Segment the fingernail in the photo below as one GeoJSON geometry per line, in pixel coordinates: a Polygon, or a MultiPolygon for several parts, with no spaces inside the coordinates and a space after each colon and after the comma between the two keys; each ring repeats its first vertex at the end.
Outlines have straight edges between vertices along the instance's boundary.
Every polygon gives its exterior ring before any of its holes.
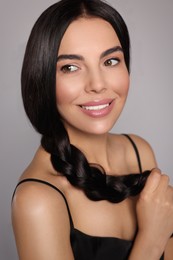
{"type": "Polygon", "coordinates": [[[154,171],[156,170],[152,171],[152,178],[153,178],[157,181],[159,181],[161,177],[161,172],[159,171],[154,171]]]}
{"type": "Polygon", "coordinates": [[[153,168],[151,171],[151,172],[155,172],[156,173],[161,174],[161,170],[160,169],[156,167],[157,168],[153,168]]]}

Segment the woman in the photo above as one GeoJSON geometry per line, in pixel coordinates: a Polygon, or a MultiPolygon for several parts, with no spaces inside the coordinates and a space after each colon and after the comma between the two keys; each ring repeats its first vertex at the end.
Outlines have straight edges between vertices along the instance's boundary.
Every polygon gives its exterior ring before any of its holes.
{"type": "Polygon", "coordinates": [[[63,0],[48,8],[39,18],[33,28],[26,49],[22,71],[22,95],[26,112],[32,124],[42,136],[41,143],[32,161],[21,177],[13,198],[12,209],[12,218],[18,252],[20,260],[56,260],[115,259],[144,260],[172,259],[173,255],[171,235],[173,231],[173,191],[167,176],[158,170],[153,152],[149,144],[140,137],[133,135],[129,136],[125,135],[110,134],[109,131],[117,120],[124,106],[128,94],[130,63],[128,30],[120,14],[107,4],[99,0],[63,0]]]}

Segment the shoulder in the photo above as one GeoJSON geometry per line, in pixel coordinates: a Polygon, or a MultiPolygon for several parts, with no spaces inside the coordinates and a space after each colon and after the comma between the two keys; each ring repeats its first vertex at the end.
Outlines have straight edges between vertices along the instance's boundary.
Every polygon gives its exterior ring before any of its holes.
{"type": "Polygon", "coordinates": [[[69,260],[70,259],[69,255],[71,254],[69,238],[70,236],[70,225],[67,207],[65,203],[64,199],[61,194],[57,191],[48,186],[41,183],[31,182],[26,182],[19,185],[15,193],[12,204],[12,220],[18,251],[22,259],[29,259],[25,257],[26,252],[30,252],[30,259],[56,259],[52,255],[56,255],[57,259],[65,259],[62,255],[65,249],[68,254],[69,260]],[[31,252],[37,252],[35,256],[31,252]],[[43,257],[47,256],[47,258],[43,257]]]}
{"type": "Polygon", "coordinates": [[[30,182],[23,183],[18,186],[13,199],[12,206],[12,214],[13,220],[16,225],[20,219],[20,225],[24,227],[28,222],[33,223],[35,225],[41,225],[49,223],[49,221],[54,222],[57,228],[63,228],[62,223],[67,228],[68,232],[70,228],[69,219],[67,208],[63,196],[57,191],[53,189],[47,185],[40,183],[30,182]]]}
{"type": "MultiPolygon", "coordinates": [[[[137,135],[133,134],[128,134],[128,135],[133,141],[138,151],[142,166],[142,169],[143,171],[151,169],[157,167],[157,163],[156,161],[154,152],[150,144],[143,138],[137,135]]],[[[132,145],[126,137],[125,136],[126,146],[126,150],[129,155],[129,157],[134,158],[134,154],[136,158],[136,156],[134,152],[134,149],[132,145]]]]}
{"type": "MultiPolygon", "coordinates": [[[[118,135],[114,134],[109,135],[111,139],[111,143],[113,147],[112,151],[113,150],[114,151],[118,150],[118,153],[122,155],[123,161],[124,159],[127,164],[127,166],[129,170],[129,172],[139,172],[139,168],[137,160],[137,156],[134,148],[132,144],[125,135],[121,134],[118,135]]],[[[143,138],[137,135],[133,134],[128,134],[128,135],[131,139],[135,145],[139,154],[140,159],[142,167],[142,171],[149,170],[153,168],[157,167],[157,165],[154,153],[152,148],[150,144],[143,138]]]]}
{"type": "Polygon", "coordinates": [[[28,181],[23,183],[22,183],[17,187],[13,200],[13,205],[19,207],[19,210],[24,210],[25,208],[33,210],[33,211],[39,207],[40,210],[45,210],[49,204],[49,207],[56,205],[58,205],[57,209],[58,211],[59,207],[66,209],[66,205],[63,197],[60,192],[57,191],[51,187],[42,183],[37,182],[33,181],[28,181]]]}
{"type": "MultiPolygon", "coordinates": [[[[30,181],[22,182],[17,188],[14,196],[12,205],[14,211],[17,209],[16,213],[26,209],[30,212],[35,212],[39,214],[42,211],[46,210],[48,215],[47,206],[51,211],[51,208],[60,216],[58,213],[67,211],[67,209],[64,198],[62,194],[60,194],[64,192],[65,183],[64,179],[60,176],[54,171],[50,161],[50,155],[41,148],[39,148],[30,164],[21,176],[19,181],[22,181],[26,179],[30,179],[30,181]],[[36,180],[36,181],[32,181],[32,179],[36,180]],[[37,181],[40,180],[40,182],[37,181]]],[[[51,217],[55,216],[51,214],[51,217]]]]}

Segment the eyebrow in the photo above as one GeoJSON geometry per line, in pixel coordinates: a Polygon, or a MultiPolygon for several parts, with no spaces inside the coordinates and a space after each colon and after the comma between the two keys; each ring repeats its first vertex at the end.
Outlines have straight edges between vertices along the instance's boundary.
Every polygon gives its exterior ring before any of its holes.
{"type": "Polygon", "coordinates": [[[61,60],[69,59],[70,60],[76,59],[77,60],[84,60],[83,56],[74,54],[61,54],[63,55],[59,55],[57,58],[57,62],[61,60]]]}
{"type": "Polygon", "coordinates": [[[121,46],[116,46],[114,47],[109,49],[103,52],[100,57],[103,58],[106,56],[115,52],[120,52],[118,51],[123,52],[123,50],[121,46]]]}
{"type": "MultiPolygon", "coordinates": [[[[61,60],[65,60],[67,59],[72,60],[76,59],[74,60],[82,60],[83,62],[84,58],[84,57],[80,55],[72,54],[61,54],[63,55],[59,55],[57,58],[57,62],[61,60]]],[[[114,47],[109,49],[103,52],[100,56],[100,58],[103,58],[108,55],[115,52],[123,52],[123,50],[121,46],[116,46],[114,47]]]]}

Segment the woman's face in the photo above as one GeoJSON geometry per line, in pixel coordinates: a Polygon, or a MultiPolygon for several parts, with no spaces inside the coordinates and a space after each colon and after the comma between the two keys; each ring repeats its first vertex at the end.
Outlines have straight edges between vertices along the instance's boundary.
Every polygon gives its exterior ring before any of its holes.
{"type": "Polygon", "coordinates": [[[123,52],[118,38],[114,30],[110,24],[104,20],[99,18],[81,18],[71,23],[67,29],[63,37],[59,48],[56,75],[56,90],[57,108],[62,118],[67,131],[81,131],[89,134],[103,134],[107,132],[111,129],[118,118],[124,106],[128,92],[129,84],[129,75],[125,64],[123,52]]]}

